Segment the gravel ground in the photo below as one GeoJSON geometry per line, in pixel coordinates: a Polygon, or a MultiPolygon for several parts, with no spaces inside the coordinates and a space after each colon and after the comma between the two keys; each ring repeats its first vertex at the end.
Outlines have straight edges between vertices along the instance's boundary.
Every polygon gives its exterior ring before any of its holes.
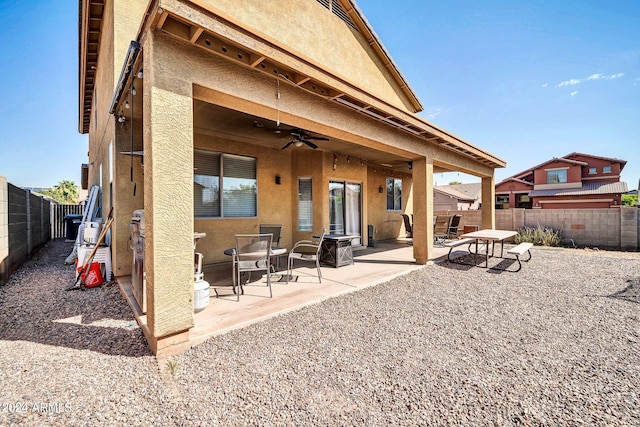
{"type": "Polygon", "coordinates": [[[431,266],[383,284],[333,299],[212,339],[179,356],[157,361],[147,349],[142,334],[115,285],[84,291],[63,291],[74,280],[73,268],[62,264],[72,246],[58,241],[49,244],[0,288],[0,373],[0,425],[184,425],[337,426],[421,425],[640,426],[640,253],[534,248],[534,257],[518,274],[447,263],[431,266]]]}

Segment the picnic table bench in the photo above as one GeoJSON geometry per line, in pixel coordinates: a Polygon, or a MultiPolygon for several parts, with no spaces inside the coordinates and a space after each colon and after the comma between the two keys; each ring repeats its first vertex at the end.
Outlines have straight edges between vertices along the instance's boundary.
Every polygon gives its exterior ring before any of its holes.
{"type": "Polygon", "coordinates": [[[528,253],[529,257],[525,260],[522,261],[528,262],[531,258],[531,254],[530,250],[533,246],[533,243],[523,242],[508,250],[508,254],[516,255],[515,256],[518,263],[518,268],[515,272],[519,271],[522,266],[520,258],[523,254],[528,253]]]}
{"type": "Polygon", "coordinates": [[[446,242],[444,245],[446,247],[450,247],[449,251],[447,255],[447,258],[450,262],[454,262],[453,261],[450,256],[454,248],[467,244],[469,245],[468,252],[471,252],[470,249],[471,244],[475,243],[476,240],[472,238],[464,238],[462,239],[454,240],[446,242]]]}

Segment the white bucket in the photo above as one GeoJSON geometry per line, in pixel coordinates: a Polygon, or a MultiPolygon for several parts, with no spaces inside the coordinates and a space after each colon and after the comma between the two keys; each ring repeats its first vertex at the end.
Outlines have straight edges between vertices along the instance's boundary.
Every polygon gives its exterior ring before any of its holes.
{"type": "Polygon", "coordinates": [[[83,236],[84,242],[88,244],[97,244],[98,239],[100,234],[101,222],[86,222],[84,225],[83,236]]]}

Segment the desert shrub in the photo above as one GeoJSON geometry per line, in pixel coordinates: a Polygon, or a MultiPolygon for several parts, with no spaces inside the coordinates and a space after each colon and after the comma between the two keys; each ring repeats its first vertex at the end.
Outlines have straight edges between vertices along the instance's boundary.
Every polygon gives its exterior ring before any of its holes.
{"type": "Polygon", "coordinates": [[[562,230],[555,230],[549,227],[545,227],[538,224],[537,227],[525,227],[518,230],[518,233],[515,237],[515,243],[529,242],[541,246],[560,246],[562,239],[562,230]]]}

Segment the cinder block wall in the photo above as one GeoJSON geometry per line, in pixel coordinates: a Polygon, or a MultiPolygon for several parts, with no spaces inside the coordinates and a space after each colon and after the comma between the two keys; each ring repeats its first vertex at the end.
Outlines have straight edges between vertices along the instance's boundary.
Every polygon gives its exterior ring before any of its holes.
{"type": "Polygon", "coordinates": [[[8,183],[5,177],[0,177],[0,284],[4,284],[12,273],[33,255],[34,251],[50,239],[50,203],[40,196],[35,195],[28,191],[8,183]]]}
{"type": "Polygon", "coordinates": [[[0,175],[0,284],[6,283],[9,274],[7,265],[8,263],[9,253],[8,208],[8,190],[6,177],[0,175]]]}
{"type": "MultiPolygon", "coordinates": [[[[636,251],[640,249],[640,210],[636,207],[622,207],[613,209],[516,209],[496,210],[496,229],[517,230],[525,226],[530,227],[544,226],[562,230],[564,244],[570,245],[584,246],[627,251],[636,251]]],[[[481,224],[481,211],[438,211],[433,214],[462,214],[460,226],[481,224]]]]}

